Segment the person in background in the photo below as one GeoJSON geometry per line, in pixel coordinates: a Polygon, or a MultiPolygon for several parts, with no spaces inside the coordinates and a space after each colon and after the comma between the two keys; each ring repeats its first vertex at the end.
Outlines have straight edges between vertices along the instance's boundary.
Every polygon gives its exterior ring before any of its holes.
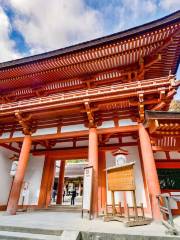
{"type": "Polygon", "coordinates": [[[63,203],[65,200],[64,201],[65,194],[66,193],[65,190],[63,190],[63,203]]]}
{"type": "Polygon", "coordinates": [[[54,203],[56,201],[56,197],[57,193],[55,189],[53,189],[52,195],[52,199],[54,203]]]}
{"type": "Polygon", "coordinates": [[[71,193],[71,205],[75,205],[75,200],[76,196],[77,192],[76,194],[76,188],[73,188],[72,192],[71,193]]]}

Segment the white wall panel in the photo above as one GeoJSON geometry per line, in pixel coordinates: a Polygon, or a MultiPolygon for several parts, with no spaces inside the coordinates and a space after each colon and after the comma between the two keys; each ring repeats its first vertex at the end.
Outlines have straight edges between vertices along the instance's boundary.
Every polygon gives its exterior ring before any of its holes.
{"type": "Polygon", "coordinates": [[[173,159],[179,159],[180,161],[180,152],[175,151],[171,151],[170,154],[170,158],[173,159]]]}
{"type": "Polygon", "coordinates": [[[96,127],[98,128],[109,128],[114,127],[114,121],[103,121],[101,126],[96,127]]]}
{"type": "MultiPolygon", "coordinates": [[[[44,163],[44,156],[32,156],[31,154],[27,167],[25,176],[24,181],[28,183],[28,189],[24,202],[24,204],[29,205],[37,205],[38,203],[39,194],[41,183],[43,169],[44,163]]],[[[22,192],[21,190],[21,195],[19,200],[19,204],[22,204],[22,192]]]]}
{"type": "Polygon", "coordinates": [[[154,154],[154,158],[157,159],[166,159],[166,155],[165,152],[161,151],[156,152],[154,154]]]}
{"type": "Polygon", "coordinates": [[[12,177],[10,176],[10,172],[12,161],[8,158],[12,156],[12,151],[10,151],[4,148],[0,147],[0,205],[6,205],[8,200],[10,190],[12,182],[12,177]]]}
{"type": "Polygon", "coordinates": [[[130,119],[120,119],[119,122],[119,126],[124,126],[133,125],[137,125],[137,122],[134,122],[130,119]]]}
{"type": "Polygon", "coordinates": [[[89,129],[85,127],[84,124],[78,124],[74,125],[64,126],[61,128],[61,132],[67,132],[76,131],[87,130],[89,129]]]}
{"type": "Polygon", "coordinates": [[[53,134],[57,133],[57,128],[55,127],[53,128],[48,128],[38,129],[34,134],[33,132],[32,136],[42,135],[49,134],[53,134]]]}

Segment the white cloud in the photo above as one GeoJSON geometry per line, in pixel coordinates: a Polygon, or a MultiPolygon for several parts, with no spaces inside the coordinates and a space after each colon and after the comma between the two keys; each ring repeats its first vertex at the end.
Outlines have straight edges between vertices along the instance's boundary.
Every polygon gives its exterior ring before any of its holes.
{"type": "Polygon", "coordinates": [[[156,1],[154,0],[133,0],[135,1],[129,0],[125,0],[127,1],[122,1],[115,7],[113,6],[114,10],[115,8],[116,19],[117,19],[115,27],[115,31],[118,31],[130,28],[131,27],[139,25],[145,22],[149,21],[149,19],[156,14],[157,8],[158,7],[156,1]]]}
{"type": "Polygon", "coordinates": [[[180,9],[180,0],[160,0],[159,5],[161,8],[167,11],[167,10],[170,11],[175,11],[179,9],[180,9]]]}
{"type": "Polygon", "coordinates": [[[20,54],[16,51],[15,47],[15,43],[14,41],[10,39],[10,35],[12,28],[9,20],[8,17],[0,5],[0,62],[1,62],[18,58],[19,56],[20,58],[20,54]]]}
{"type": "Polygon", "coordinates": [[[15,19],[14,23],[16,28],[23,36],[26,42],[29,46],[32,54],[59,48],[72,44],[83,41],[92,39],[103,35],[102,20],[102,16],[100,12],[86,6],[83,0],[53,0],[49,1],[39,0],[8,0],[8,3],[15,13],[15,19]]]}
{"type": "MultiPolygon", "coordinates": [[[[5,0],[0,0],[0,28],[0,61],[19,57],[18,48],[15,52],[15,41],[10,38],[10,33],[13,28],[21,34],[30,50],[30,54],[34,54],[60,48],[91,39],[139,25],[163,16],[179,8],[180,0],[103,0],[98,9],[94,9],[92,3],[92,7],[88,7],[86,0],[5,0]],[[14,13],[14,18],[10,21],[2,7],[8,9],[14,13]]],[[[24,48],[26,52],[28,48],[24,48]]]]}

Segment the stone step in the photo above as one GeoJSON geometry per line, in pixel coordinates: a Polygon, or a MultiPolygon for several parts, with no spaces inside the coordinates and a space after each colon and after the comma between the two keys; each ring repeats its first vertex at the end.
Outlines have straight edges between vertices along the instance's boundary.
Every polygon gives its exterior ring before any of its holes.
{"type": "Polygon", "coordinates": [[[1,231],[11,232],[15,232],[28,233],[37,234],[52,235],[59,236],[61,235],[63,231],[61,230],[56,229],[52,229],[36,228],[24,227],[16,226],[0,225],[0,231],[3,232],[1,231]]]}
{"type": "Polygon", "coordinates": [[[80,209],[83,207],[80,205],[74,205],[76,206],[68,205],[51,205],[47,207],[50,208],[69,208],[76,209],[80,209]]]}
{"type": "Polygon", "coordinates": [[[82,238],[81,237],[81,233],[78,231],[64,231],[62,235],[61,236],[61,240],[81,240],[82,238]]]}
{"type": "Polygon", "coordinates": [[[52,235],[38,234],[29,233],[19,232],[0,231],[0,239],[7,240],[7,239],[12,240],[18,240],[16,239],[23,240],[62,240],[61,236],[52,235]]]}
{"type": "Polygon", "coordinates": [[[43,211],[54,212],[74,212],[75,214],[75,212],[79,213],[82,211],[79,209],[64,209],[66,208],[59,209],[53,208],[55,209],[43,209],[43,211]]]}
{"type": "Polygon", "coordinates": [[[48,208],[42,210],[48,211],[52,211],[63,212],[65,211],[66,212],[81,212],[82,208],[81,206],[65,206],[59,205],[55,206],[57,205],[51,205],[53,206],[49,206],[48,208]]]}

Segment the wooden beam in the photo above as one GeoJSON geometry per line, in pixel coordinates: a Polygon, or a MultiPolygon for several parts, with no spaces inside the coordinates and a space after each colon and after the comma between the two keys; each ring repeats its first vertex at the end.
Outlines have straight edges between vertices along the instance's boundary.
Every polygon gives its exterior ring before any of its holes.
{"type": "Polygon", "coordinates": [[[154,106],[151,110],[156,111],[157,111],[161,110],[165,105],[166,107],[166,102],[162,101],[161,102],[154,106]]]}
{"type": "Polygon", "coordinates": [[[0,146],[12,151],[18,153],[20,153],[20,150],[16,148],[5,143],[1,143],[0,146]]]}
{"type": "Polygon", "coordinates": [[[116,133],[131,132],[137,132],[138,130],[138,125],[131,125],[127,126],[118,126],[120,127],[107,128],[97,129],[98,134],[108,134],[112,133],[112,134],[116,133]]]}
{"type": "MultiPolygon", "coordinates": [[[[69,155],[71,159],[73,155],[75,157],[80,156],[81,152],[82,154],[80,158],[84,157],[83,152],[88,152],[88,146],[83,146],[85,147],[79,147],[73,148],[75,147],[64,148],[60,148],[42,149],[39,150],[37,149],[30,152],[34,155],[44,155],[48,153],[51,154],[51,158],[52,157],[54,153],[55,156],[59,156],[60,159],[64,158],[65,155],[65,160],[68,160],[66,159],[69,155]]],[[[104,151],[117,149],[117,147],[122,146],[120,147],[129,146],[137,146],[138,143],[136,142],[126,142],[128,143],[114,144],[108,144],[101,146],[101,145],[97,148],[100,150],[104,151]]]]}
{"type": "MultiPolygon", "coordinates": [[[[65,132],[64,133],[48,134],[44,135],[32,136],[32,141],[36,141],[53,139],[66,138],[80,137],[84,136],[88,136],[89,132],[88,130],[81,130],[83,131],[65,132]]],[[[131,125],[129,126],[123,126],[111,128],[107,128],[97,129],[97,133],[100,134],[120,133],[129,132],[137,132],[138,130],[138,126],[136,125],[131,125]]],[[[15,137],[17,138],[12,138],[0,139],[0,143],[20,142],[22,142],[24,138],[22,137],[15,137]]]]}

